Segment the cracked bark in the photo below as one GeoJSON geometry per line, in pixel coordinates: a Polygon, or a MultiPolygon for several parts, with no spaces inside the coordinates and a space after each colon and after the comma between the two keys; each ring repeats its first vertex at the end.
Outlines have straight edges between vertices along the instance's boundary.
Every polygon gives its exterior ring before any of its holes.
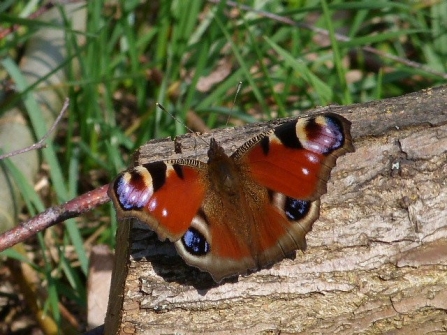
{"type": "MultiPolygon", "coordinates": [[[[328,193],[322,197],[321,215],[307,236],[308,249],[267,269],[215,285],[208,275],[185,265],[170,244],[161,242],[143,225],[135,223],[132,229],[125,222],[119,226],[115,270],[106,325],[106,334],[154,334],[179,332],[189,334],[205,332],[209,334],[300,333],[318,332],[322,334],[377,333],[410,334],[439,333],[447,330],[447,181],[447,87],[439,87],[396,98],[350,106],[333,106],[324,108],[343,115],[353,122],[352,132],[357,152],[339,158],[328,185],[328,193]]],[[[195,137],[185,136],[180,141],[183,154],[174,153],[174,142],[164,140],[151,142],[140,149],[135,161],[139,163],[181,156],[205,157],[206,145],[195,137]]],[[[213,132],[213,136],[230,152],[268,125],[262,124],[213,132]]]]}

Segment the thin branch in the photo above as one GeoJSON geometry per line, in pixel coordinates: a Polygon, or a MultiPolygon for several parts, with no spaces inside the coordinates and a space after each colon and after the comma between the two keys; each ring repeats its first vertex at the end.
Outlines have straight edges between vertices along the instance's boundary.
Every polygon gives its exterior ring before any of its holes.
{"type": "MultiPolygon", "coordinates": [[[[285,24],[310,30],[325,36],[329,36],[329,32],[325,29],[319,28],[309,24],[301,22],[297,22],[289,18],[264,11],[255,9],[249,6],[232,1],[226,1],[225,4],[230,7],[238,8],[246,11],[253,12],[259,15],[285,24]]],[[[437,71],[425,65],[381,51],[369,46],[363,46],[361,50],[386,58],[413,68],[419,69],[436,76],[447,79],[447,73],[437,71]]],[[[352,40],[348,37],[339,33],[335,33],[335,38],[340,41],[347,42],[352,40]]],[[[218,4],[223,0],[208,0],[208,2],[218,4]]]]}
{"type": "Polygon", "coordinates": [[[39,232],[56,224],[64,221],[70,218],[76,217],[97,207],[110,201],[107,192],[109,185],[105,185],[77,197],[58,206],[52,207],[23,223],[0,235],[0,252],[8,248],[33,236],[39,232]]]}
{"type": "Polygon", "coordinates": [[[55,121],[51,127],[43,137],[36,143],[32,144],[32,145],[25,148],[19,149],[6,154],[0,155],[0,160],[1,160],[14,156],[18,155],[34,150],[40,149],[46,147],[46,143],[44,143],[46,140],[54,130],[59,123],[67,109],[68,109],[69,103],[69,98],[66,98],[62,108],[58,116],[55,121]]]}

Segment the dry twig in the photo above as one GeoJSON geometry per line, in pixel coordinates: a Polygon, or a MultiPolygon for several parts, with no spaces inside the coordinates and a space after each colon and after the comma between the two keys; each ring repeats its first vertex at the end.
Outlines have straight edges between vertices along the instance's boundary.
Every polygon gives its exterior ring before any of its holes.
{"type": "Polygon", "coordinates": [[[58,116],[53,124],[46,134],[37,142],[33,144],[30,146],[17,150],[15,150],[11,152],[6,154],[0,155],[0,160],[2,160],[7,158],[25,153],[30,151],[39,149],[47,147],[45,141],[58,125],[64,114],[68,108],[69,104],[69,100],[67,97],[60,112],[58,116]]]}

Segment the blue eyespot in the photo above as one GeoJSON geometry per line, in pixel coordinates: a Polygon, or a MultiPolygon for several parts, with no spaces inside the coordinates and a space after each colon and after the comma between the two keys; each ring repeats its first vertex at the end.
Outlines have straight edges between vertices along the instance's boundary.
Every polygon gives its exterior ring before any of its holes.
{"type": "Polygon", "coordinates": [[[296,221],[306,216],[310,209],[311,203],[310,201],[298,200],[293,198],[287,197],[284,206],[284,210],[287,217],[290,221],[296,221]]]}
{"type": "Polygon", "coordinates": [[[345,137],[343,131],[343,127],[339,120],[333,117],[327,116],[326,117],[327,128],[331,131],[332,135],[332,140],[330,144],[326,149],[325,155],[343,146],[345,137]]]}
{"type": "Polygon", "coordinates": [[[197,229],[193,228],[189,228],[183,236],[181,240],[186,250],[190,253],[197,256],[202,256],[210,252],[210,246],[203,234],[198,231],[197,229]]]}
{"type": "Polygon", "coordinates": [[[126,181],[124,177],[120,176],[116,181],[114,187],[119,203],[122,209],[126,210],[130,210],[139,209],[145,206],[152,195],[152,189],[145,187],[139,179],[133,176],[130,182],[126,181]]]}

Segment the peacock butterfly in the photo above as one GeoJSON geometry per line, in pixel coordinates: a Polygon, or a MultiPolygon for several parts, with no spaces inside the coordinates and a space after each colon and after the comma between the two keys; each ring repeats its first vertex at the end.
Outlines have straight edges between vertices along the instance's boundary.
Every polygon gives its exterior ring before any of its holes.
{"type": "Polygon", "coordinates": [[[295,250],[306,248],[305,236],[319,215],[319,197],[326,192],[326,185],[337,158],[345,153],[354,151],[350,131],[351,122],[333,112],[304,118],[298,118],[252,138],[230,155],[226,154],[223,149],[215,140],[211,138],[207,163],[192,159],[178,159],[154,162],[134,167],[118,175],[109,188],[109,196],[113,201],[119,219],[136,218],[146,223],[157,233],[160,240],[168,239],[174,243],[178,252],[188,264],[210,273],[217,283],[224,278],[264,267],[280,260],[295,250]]]}

